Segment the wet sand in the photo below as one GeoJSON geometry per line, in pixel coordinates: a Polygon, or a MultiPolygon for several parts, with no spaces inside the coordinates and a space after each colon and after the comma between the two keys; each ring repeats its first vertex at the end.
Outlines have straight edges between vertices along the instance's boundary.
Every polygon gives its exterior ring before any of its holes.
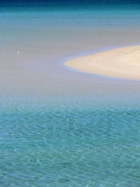
{"type": "Polygon", "coordinates": [[[119,48],[106,51],[97,53],[95,54],[82,57],[77,57],[79,58],[72,59],[66,62],[65,65],[75,69],[79,71],[95,74],[110,77],[127,79],[136,80],[140,80],[140,46],[131,46],[129,47],[119,48]]]}

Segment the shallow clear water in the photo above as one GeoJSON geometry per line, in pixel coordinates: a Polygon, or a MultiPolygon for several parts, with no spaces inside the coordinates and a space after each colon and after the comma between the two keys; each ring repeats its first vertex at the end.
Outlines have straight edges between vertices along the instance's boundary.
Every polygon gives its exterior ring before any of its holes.
{"type": "Polygon", "coordinates": [[[140,156],[140,105],[135,103],[130,106],[124,103],[119,105],[114,102],[114,106],[111,104],[101,104],[93,102],[80,105],[80,99],[78,104],[70,101],[65,101],[63,98],[57,103],[52,101],[35,104],[20,104],[3,107],[0,112],[1,135],[0,139],[1,144],[0,148],[1,152],[0,156],[1,164],[1,186],[39,186],[41,187],[46,186],[50,187],[59,186],[98,186],[112,187],[114,186],[125,187],[140,186],[140,180],[139,174],[140,156]]]}
{"type": "MultiPolygon", "coordinates": [[[[47,84],[42,86],[38,85],[28,93],[29,87],[25,84],[20,93],[11,92],[12,86],[1,94],[0,107],[0,187],[17,187],[21,186],[28,187],[99,187],[140,187],[140,138],[140,83],[133,81],[114,80],[102,78],[95,78],[94,76],[70,71],[62,67],[58,61],[63,61],[63,57],[73,55],[102,47],[106,47],[139,43],[140,15],[136,6],[134,10],[127,7],[125,11],[121,9],[89,10],[41,11],[8,12],[4,10],[1,13],[0,25],[1,27],[1,53],[10,48],[12,52],[20,48],[22,51],[45,48],[48,56],[50,57],[45,66],[48,75],[47,84]],[[39,91],[35,92],[36,87],[48,90],[41,95],[39,91]],[[55,56],[55,60],[51,57],[55,56]]],[[[44,73],[35,62],[32,68],[36,65],[36,69],[44,73]]],[[[1,92],[5,88],[5,84],[1,81],[1,92]]],[[[19,91],[21,83],[16,82],[17,90],[19,91]]]]}

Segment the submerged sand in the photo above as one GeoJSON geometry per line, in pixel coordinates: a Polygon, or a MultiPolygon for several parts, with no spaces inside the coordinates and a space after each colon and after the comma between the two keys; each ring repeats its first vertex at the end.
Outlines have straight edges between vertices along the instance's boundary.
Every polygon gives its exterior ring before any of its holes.
{"type": "Polygon", "coordinates": [[[109,50],[110,51],[99,52],[99,53],[87,56],[75,58],[65,62],[65,65],[75,69],[79,71],[100,75],[116,78],[130,79],[135,80],[140,80],[140,46],[132,46],[128,47],[120,48],[109,50]]]}

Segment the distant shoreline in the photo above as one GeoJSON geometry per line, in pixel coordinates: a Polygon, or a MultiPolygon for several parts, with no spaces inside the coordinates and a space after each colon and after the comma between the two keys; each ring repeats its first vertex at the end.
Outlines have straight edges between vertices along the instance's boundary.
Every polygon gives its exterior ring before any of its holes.
{"type": "Polygon", "coordinates": [[[134,80],[140,80],[140,46],[131,46],[127,47],[123,47],[109,50],[105,51],[99,52],[95,54],[79,57],[72,59],[69,60],[64,63],[64,65],[82,72],[92,73],[92,74],[105,76],[115,78],[120,78],[134,80]]]}

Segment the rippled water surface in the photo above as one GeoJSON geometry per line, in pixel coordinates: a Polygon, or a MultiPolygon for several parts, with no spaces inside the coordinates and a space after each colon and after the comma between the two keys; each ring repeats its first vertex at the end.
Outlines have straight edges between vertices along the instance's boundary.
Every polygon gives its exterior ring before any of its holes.
{"type": "Polygon", "coordinates": [[[55,103],[52,107],[51,102],[44,102],[42,106],[37,104],[31,107],[30,104],[23,104],[15,106],[10,105],[0,111],[1,144],[0,147],[1,152],[0,156],[1,164],[1,187],[12,186],[16,187],[21,186],[29,187],[34,186],[44,187],[65,186],[98,186],[112,187],[114,186],[125,187],[140,186],[139,168],[140,162],[140,110],[139,105],[135,103],[133,106],[121,105],[110,105],[98,106],[98,103],[92,103],[74,107],[72,102],[65,103],[61,101],[60,103],[55,103]]]}

